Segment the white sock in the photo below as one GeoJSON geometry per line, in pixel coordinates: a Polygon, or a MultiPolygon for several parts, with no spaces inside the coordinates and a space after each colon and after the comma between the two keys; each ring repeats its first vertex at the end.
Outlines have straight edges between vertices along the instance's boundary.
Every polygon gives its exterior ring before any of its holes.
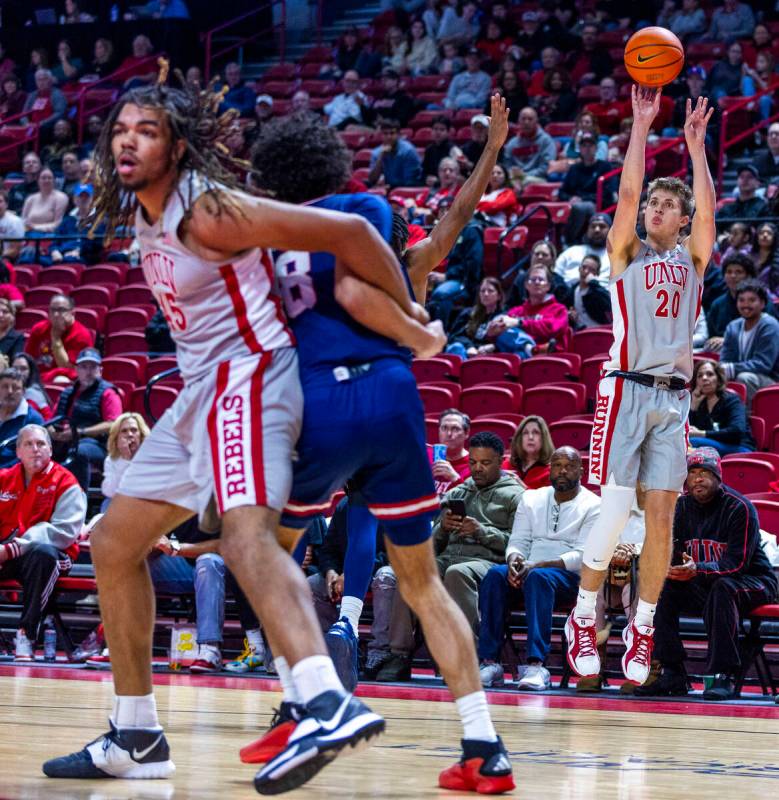
{"type": "Polygon", "coordinates": [[[463,738],[481,740],[492,742],[497,741],[497,735],[490,717],[485,691],[478,691],[456,699],[456,704],[463,726],[463,738]]]}
{"type": "Polygon", "coordinates": [[[595,619],[595,611],[598,592],[594,591],[586,590],[580,587],[578,592],[577,602],[574,617],[579,618],[595,619]]]}
{"type": "Polygon", "coordinates": [[[641,626],[654,627],[654,617],[656,609],[656,604],[649,603],[639,598],[636,613],[634,620],[637,626],[641,626]]]}
{"type": "Polygon", "coordinates": [[[157,712],[154,693],[143,696],[116,696],[114,700],[112,719],[117,728],[123,729],[132,728],[160,728],[157,712]]]}
{"type": "Polygon", "coordinates": [[[287,702],[298,704],[300,703],[300,698],[293,679],[292,672],[285,658],[281,656],[274,657],[273,664],[278,674],[280,681],[283,694],[283,700],[287,702]]]}
{"type": "Polygon", "coordinates": [[[358,626],[363,607],[363,601],[356,597],[352,596],[344,596],[341,601],[340,612],[341,617],[347,617],[356,636],[358,633],[358,626]]]}
{"type": "Polygon", "coordinates": [[[261,630],[260,628],[249,630],[246,631],[246,638],[250,646],[254,651],[255,655],[262,657],[264,653],[264,643],[261,630]]]}
{"type": "Polygon", "coordinates": [[[343,694],[345,690],[337,674],[332,661],[329,656],[321,655],[315,655],[303,659],[293,666],[291,672],[301,703],[306,704],[319,695],[326,691],[333,690],[343,694]]]}

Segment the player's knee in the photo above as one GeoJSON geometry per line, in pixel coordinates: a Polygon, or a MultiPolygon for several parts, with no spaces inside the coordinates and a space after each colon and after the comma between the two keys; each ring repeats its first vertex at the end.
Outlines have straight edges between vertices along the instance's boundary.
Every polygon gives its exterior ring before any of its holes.
{"type": "Polygon", "coordinates": [[[636,493],[634,488],[611,485],[604,485],[602,489],[600,515],[588,537],[583,550],[583,563],[588,567],[597,571],[605,571],[608,567],[619,539],[628,521],[636,493]]]}

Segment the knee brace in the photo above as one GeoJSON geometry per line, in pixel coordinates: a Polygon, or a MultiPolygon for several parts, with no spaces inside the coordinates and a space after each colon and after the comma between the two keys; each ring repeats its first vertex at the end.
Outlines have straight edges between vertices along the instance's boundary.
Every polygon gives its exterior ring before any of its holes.
{"type": "Polygon", "coordinates": [[[583,563],[594,570],[605,571],[608,567],[619,539],[627,523],[636,494],[635,488],[621,487],[613,484],[601,486],[601,503],[599,517],[588,537],[583,550],[583,563]]]}

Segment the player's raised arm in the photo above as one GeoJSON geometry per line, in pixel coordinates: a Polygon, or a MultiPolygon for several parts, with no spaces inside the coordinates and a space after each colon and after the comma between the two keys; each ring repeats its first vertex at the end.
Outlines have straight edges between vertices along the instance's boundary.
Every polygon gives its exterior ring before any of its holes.
{"type": "Polygon", "coordinates": [[[708,109],[708,98],[699,97],[694,109],[689,98],[686,104],[686,118],[684,128],[685,138],[692,163],[695,210],[691,227],[691,234],[685,243],[690,253],[698,275],[702,278],[709,263],[716,236],[715,219],[716,198],[714,185],[705,154],[705,139],[707,125],[713,113],[713,107],[708,109]]]}
{"type": "Polygon", "coordinates": [[[462,230],[472,218],[475,209],[486,189],[494,166],[508,133],[508,122],[509,110],[506,106],[506,99],[496,94],[491,97],[491,113],[487,144],[474,169],[457,194],[450,209],[439,223],[433,229],[430,235],[408,250],[406,256],[408,272],[416,300],[420,305],[425,303],[428,275],[450,252],[462,230]]]}
{"type": "Polygon", "coordinates": [[[383,290],[408,314],[414,315],[411,298],[395,256],[373,226],[360,216],[322,209],[288,204],[268,199],[241,195],[237,207],[228,200],[219,209],[213,197],[204,196],[195,203],[188,231],[198,245],[212,252],[214,260],[256,247],[272,249],[331,253],[355,275],[383,290]]]}
{"type": "Polygon", "coordinates": [[[645,174],[645,153],[648,135],[652,124],[659,110],[661,91],[635,85],[631,86],[631,96],[633,116],[633,124],[620,182],[617,205],[612,226],[608,235],[607,243],[612,277],[621,274],[634,257],[638,249],[639,242],[636,232],[637,217],[645,174]]]}

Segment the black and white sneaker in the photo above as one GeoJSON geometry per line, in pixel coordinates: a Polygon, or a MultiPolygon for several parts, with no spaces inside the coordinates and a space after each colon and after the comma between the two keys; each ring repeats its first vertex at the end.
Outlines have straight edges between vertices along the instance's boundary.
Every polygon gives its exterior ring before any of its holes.
{"type": "Polygon", "coordinates": [[[312,778],[344,749],[355,750],[383,732],[385,723],[382,717],[370,711],[368,707],[354,697],[334,691],[327,691],[312,700],[306,707],[306,714],[300,721],[288,741],[286,748],[264,766],[255,776],[254,785],[259,794],[271,795],[285,792],[301,786],[312,778]]]}
{"type": "Polygon", "coordinates": [[[81,751],[45,762],[42,768],[45,775],[52,778],[88,779],[97,778],[149,779],[166,779],[175,772],[175,766],[170,759],[169,747],[162,728],[142,729],[118,729],[110,719],[110,731],[91,742],[81,751]]]}

